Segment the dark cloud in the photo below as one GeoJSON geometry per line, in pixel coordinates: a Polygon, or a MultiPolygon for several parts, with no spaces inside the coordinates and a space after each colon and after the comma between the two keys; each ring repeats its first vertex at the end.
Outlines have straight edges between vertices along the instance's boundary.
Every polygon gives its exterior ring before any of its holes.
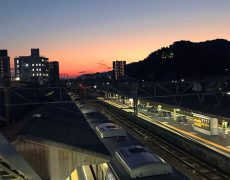
{"type": "Polygon", "coordinates": [[[79,71],[78,73],[77,71],[77,76],[82,75],[93,73],[90,71],[79,71]]]}
{"type": "Polygon", "coordinates": [[[78,72],[78,74],[86,74],[90,72],[88,71],[82,71],[78,72]]]}
{"type": "Polygon", "coordinates": [[[108,65],[104,60],[101,60],[97,62],[97,66],[101,69],[110,70],[111,68],[112,67],[108,65]]]}

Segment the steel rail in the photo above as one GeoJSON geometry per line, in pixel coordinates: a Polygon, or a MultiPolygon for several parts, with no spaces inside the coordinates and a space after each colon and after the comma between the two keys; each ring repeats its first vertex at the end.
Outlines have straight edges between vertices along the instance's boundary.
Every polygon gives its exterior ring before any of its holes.
{"type": "Polygon", "coordinates": [[[217,170],[211,165],[201,161],[184,152],[173,145],[160,138],[153,133],[130,120],[130,113],[129,115],[121,110],[115,107],[104,102],[95,101],[93,104],[95,106],[106,113],[110,115],[115,122],[116,122],[124,128],[131,134],[143,142],[145,142],[152,150],[154,149],[152,144],[163,150],[175,158],[188,167],[194,172],[196,172],[200,174],[203,178],[208,179],[230,179],[230,177],[227,175],[217,170]]]}

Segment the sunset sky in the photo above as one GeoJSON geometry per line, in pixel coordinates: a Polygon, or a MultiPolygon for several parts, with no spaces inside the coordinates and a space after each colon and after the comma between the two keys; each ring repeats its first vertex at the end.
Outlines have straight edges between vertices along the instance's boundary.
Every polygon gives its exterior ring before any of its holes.
{"type": "Polygon", "coordinates": [[[141,60],[148,56],[151,52],[168,45],[175,41],[181,40],[202,41],[219,38],[230,39],[230,0],[0,0],[0,49],[7,49],[12,62],[15,56],[30,54],[30,48],[40,48],[40,53],[52,60],[58,60],[60,63],[60,70],[62,74],[67,74],[73,76],[85,73],[111,70],[112,60],[126,60],[128,63],[141,60]]]}

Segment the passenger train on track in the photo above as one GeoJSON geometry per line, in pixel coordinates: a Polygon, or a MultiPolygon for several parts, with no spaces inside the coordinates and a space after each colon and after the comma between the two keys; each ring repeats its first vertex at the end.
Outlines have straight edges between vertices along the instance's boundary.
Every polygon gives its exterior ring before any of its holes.
{"type": "Polygon", "coordinates": [[[131,136],[124,130],[96,109],[85,104],[83,104],[78,101],[77,100],[76,104],[91,127],[95,132],[101,140],[110,153],[111,157],[110,161],[107,163],[91,165],[87,167],[82,167],[80,172],[82,173],[80,178],[84,179],[113,180],[146,179],[144,180],[161,179],[182,179],[181,174],[177,172],[166,162],[160,157],[152,152],[146,147],[131,136]]]}

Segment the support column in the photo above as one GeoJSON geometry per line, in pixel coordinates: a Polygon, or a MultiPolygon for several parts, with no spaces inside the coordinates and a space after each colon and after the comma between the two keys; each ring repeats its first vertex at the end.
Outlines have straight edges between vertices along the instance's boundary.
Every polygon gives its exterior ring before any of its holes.
{"type": "Polygon", "coordinates": [[[174,117],[173,115],[174,119],[173,117],[174,121],[176,121],[176,111],[177,111],[174,107],[173,111],[174,109],[174,115],[173,113],[174,117]]]}
{"type": "Polygon", "coordinates": [[[9,87],[5,87],[7,88],[4,88],[4,92],[5,102],[4,101],[5,105],[5,113],[6,117],[7,125],[11,123],[12,122],[11,119],[11,105],[10,107],[11,99],[11,89],[9,87]]]}
{"type": "Polygon", "coordinates": [[[5,111],[7,124],[10,124],[12,122],[11,117],[11,104],[10,106],[11,102],[11,82],[10,75],[6,74],[7,75],[4,75],[3,79],[4,93],[5,103],[4,101],[5,105],[5,111]]]}
{"type": "Polygon", "coordinates": [[[137,88],[137,83],[134,83],[132,87],[132,93],[133,101],[134,115],[138,115],[138,103],[137,88]]]}

